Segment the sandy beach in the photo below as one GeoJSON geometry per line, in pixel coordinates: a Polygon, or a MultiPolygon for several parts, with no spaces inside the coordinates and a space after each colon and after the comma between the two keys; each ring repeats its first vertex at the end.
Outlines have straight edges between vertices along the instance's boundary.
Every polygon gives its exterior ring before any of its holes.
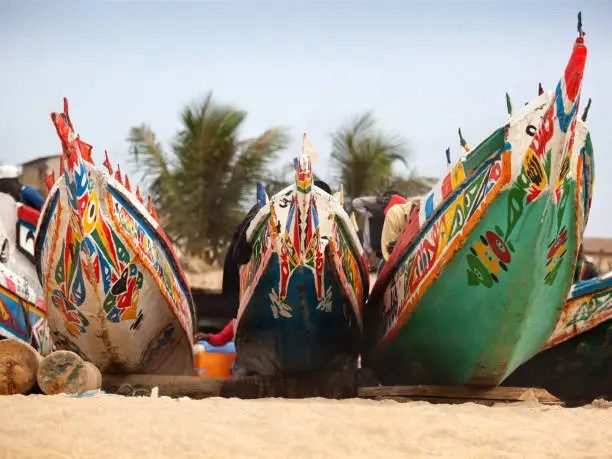
{"type": "Polygon", "coordinates": [[[304,400],[267,399],[263,400],[213,399],[202,400],[117,396],[105,395],[79,399],[66,396],[0,396],[0,458],[251,458],[369,458],[410,457],[505,458],[612,458],[612,403],[599,401],[584,407],[571,409],[530,403],[489,407],[474,404],[452,405],[436,405],[423,402],[400,403],[395,401],[337,400],[314,399],[304,400]]]}

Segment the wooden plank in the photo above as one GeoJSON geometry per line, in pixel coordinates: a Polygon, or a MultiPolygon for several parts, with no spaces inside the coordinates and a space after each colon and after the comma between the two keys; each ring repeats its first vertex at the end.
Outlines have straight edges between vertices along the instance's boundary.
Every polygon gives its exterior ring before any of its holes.
{"type": "Polygon", "coordinates": [[[154,387],[158,387],[158,394],[173,397],[181,397],[185,396],[194,398],[217,397],[235,397],[248,399],[270,397],[297,398],[322,397],[339,399],[357,397],[357,388],[360,381],[372,382],[367,373],[359,371],[344,371],[285,376],[252,376],[233,379],[222,379],[187,376],[154,375],[140,374],[113,375],[107,374],[103,376],[102,387],[105,392],[126,395],[149,395],[154,387]]]}
{"type": "Polygon", "coordinates": [[[440,404],[451,405],[469,403],[473,403],[491,407],[497,404],[520,403],[516,401],[487,400],[483,399],[471,399],[440,397],[389,397],[386,396],[382,397],[377,397],[372,400],[379,401],[385,401],[392,400],[401,403],[407,403],[411,402],[424,401],[431,404],[440,404]]]}
{"type": "Polygon", "coordinates": [[[153,388],[157,387],[159,396],[202,398],[221,396],[221,391],[226,379],[210,378],[206,378],[194,376],[181,376],[137,374],[116,375],[104,374],[102,380],[102,387],[105,392],[126,395],[150,395],[153,388]]]}
{"type": "Polygon", "coordinates": [[[324,372],[308,374],[276,376],[254,376],[236,379],[229,379],[224,385],[222,392],[223,396],[229,397],[250,398],[278,397],[287,398],[305,398],[318,397],[338,399],[357,397],[358,382],[362,376],[359,371],[348,370],[347,371],[324,372]]]}
{"type": "Polygon", "coordinates": [[[337,372],[320,374],[293,376],[254,376],[232,379],[205,378],[189,376],[149,375],[104,375],[102,385],[106,392],[127,395],[150,395],[153,388],[157,386],[160,396],[201,398],[212,397],[234,397],[248,399],[272,397],[296,398],[322,397],[339,399],[357,397],[378,399],[415,400],[424,400],[440,403],[463,403],[469,401],[491,405],[498,402],[519,401],[536,401],[542,403],[560,403],[558,399],[542,389],[502,387],[486,389],[458,386],[399,386],[377,387],[358,387],[358,383],[364,379],[360,372],[337,372]]]}
{"type": "Polygon", "coordinates": [[[432,386],[417,385],[413,386],[392,386],[370,387],[362,387],[358,389],[358,396],[368,398],[393,397],[403,397],[424,399],[431,398],[441,399],[476,400],[507,401],[537,401],[543,403],[560,403],[560,400],[552,395],[544,389],[534,388],[501,387],[487,388],[482,388],[463,386],[432,386]]]}

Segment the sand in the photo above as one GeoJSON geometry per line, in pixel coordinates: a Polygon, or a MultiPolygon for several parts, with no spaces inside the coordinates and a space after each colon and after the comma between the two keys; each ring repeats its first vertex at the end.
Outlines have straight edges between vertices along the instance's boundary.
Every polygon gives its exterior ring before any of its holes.
{"type": "Polygon", "coordinates": [[[391,458],[395,457],[524,458],[562,457],[567,458],[612,458],[612,403],[599,401],[585,407],[572,409],[534,404],[486,406],[473,404],[453,405],[436,405],[423,402],[400,403],[393,401],[346,400],[341,401],[320,399],[298,400],[269,399],[265,400],[211,399],[201,400],[118,396],[106,395],[84,398],[33,395],[0,397],[0,457],[5,458],[263,458],[391,458]]]}

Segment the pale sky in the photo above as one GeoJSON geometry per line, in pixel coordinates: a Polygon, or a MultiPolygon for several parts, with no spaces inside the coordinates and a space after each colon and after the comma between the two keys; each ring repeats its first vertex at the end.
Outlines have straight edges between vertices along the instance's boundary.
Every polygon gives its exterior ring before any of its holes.
{"type": "Polygon", "coordinates": [[[0,0],[0,161],[18,163],[59,151],[59,143],[48,114],[62,109],[62,97],[68,97],[75,129],[94,147],[94,157],[100,165],[104,149],[108,149],[112,161],[133,172],[132,183],[138,181],[136,171],[127,167],[127,137],[130,127],[146,121],[166,144],[177,133],[181,109],[213,90],[216,101],[233,104],[249,112],[243,136],[253,136],[272,126],[289,126],[295,142],[282,158],[288,162],[299,152],[301,132],[305,132],[322,157],[314,170],[331,181],[328,165],[331,132],[356,115],[373,109],[381,128],[406,138],[412,150],[411,164],[422,174],[439,177],[446,171],[444,151],[449,145],[454,159],[461,153],[457,132],[459,125],[472,147],[507,120],[504,92],[509,91],[516,109],[537,95],[538,81],[548,90],[553,90],[567,62],[576,36],[576,14],[581,9],[589,52],[580,114],[589,96],[594,99],[588,121],[594,145],[596,170],[594,201],[586,234],[592,237],[611,237],[612,211],[605,197],[612,195],[611,165],[612,121],[610,85],[612,81],[612,3],[604,1],[499,1],[295,2],[151,2],[41,2],[0,0]]]}

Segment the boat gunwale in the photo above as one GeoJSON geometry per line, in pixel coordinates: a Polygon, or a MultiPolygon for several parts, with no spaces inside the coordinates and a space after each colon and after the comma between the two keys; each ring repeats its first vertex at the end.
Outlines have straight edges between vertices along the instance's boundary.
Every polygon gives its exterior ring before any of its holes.
{"type": "MultiPolygon", "coordinates": [[[[504,137],[504,145],[489,156],[474,172],[470,177],[465,180],[447,196],[443,203],[434,210],[428,219],[423,222],[419,227],[416,234],[407,237],[413,238],[399,256],[397,252],[393,252],[385,264],[384,268],[378,276],[369,297],[380,301],[378,297],[383,295],[389,282],[391,277],[396,273],[400,265],[399,260],[404,258],[412,252],[417,244],[422,241],[426,234],[440,217],[456,199],[459,194],[460,194],[480,176],[488,166],[499,159],[505,152],[511,151],[511,147],[504,137]]],[[[419,207],[411,211],[410,218],[414,214],[418,218],[419,207]]],[[[495,132],[499,131],[499,127],[495,132]]]]}
{"type": "MultiPolygon", "coordinates": [[[[148,220],[139,222],[147,227],[150,231],[158,237],[155,238],[157,242],[162,244],[163,248],[166,252],[171,267],[180,275],[174,276],[180,285],[187,300],[191,317],[192,326],[192,330],[197,330],[197,312],[191,295],[191,291],[189,286],[184,278],[184,274],[175,256],[164,239],[148,220]]],[[[153,279],[157,279],[153,269],[149,267],[141,255],[139,250],[131,244],[132,239],[121,226],[117,224],[118,217],[114,214],[114,209],[107,204],[110,215],[117,228],[128,243],[130,247],[138,257],[143,266],[148,270],[153,279]]],[[[140,210],[132,204],[124,192],[111,183],[107,183],[106,188],[112,199],[117,199],[125,208],[126,206],[121,201],[123,200],[130,204],[135,211],[142,214],[140,210]],[[118,196],[113,195],[112,189],[119,193],[118,196]]],[[[165,291],[157,285],[157,287],[170,305],[179,323],[181,322],[174,307],[174,301],[168,297],[165,291]]],[[[192,341],[193,337],[188,339],[192,341]]]]}

